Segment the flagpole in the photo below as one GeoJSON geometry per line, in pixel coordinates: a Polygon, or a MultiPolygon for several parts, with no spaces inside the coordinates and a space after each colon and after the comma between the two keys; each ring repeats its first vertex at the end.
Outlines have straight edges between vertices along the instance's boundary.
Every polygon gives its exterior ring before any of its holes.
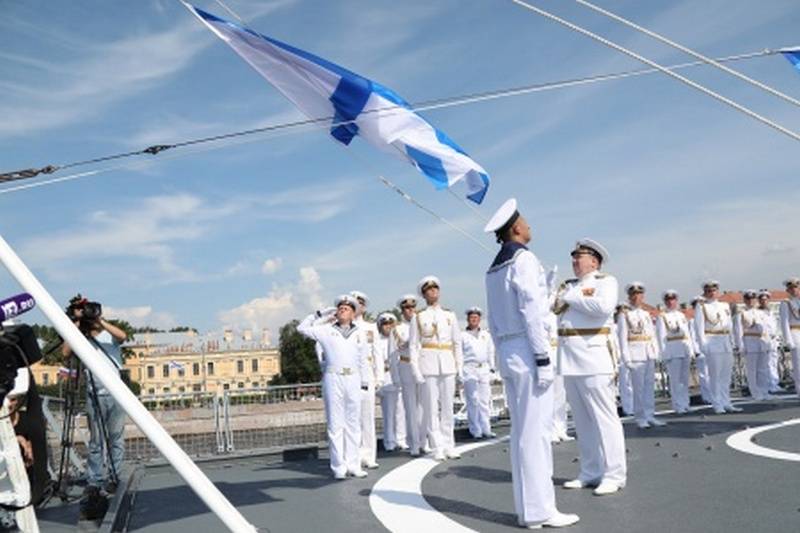
{"type": "Polygon", "coordinates": [[[0,235],[0,261],[27,292],[33,296],[36,303],[64,340],[94,377],[102,383],[117,403],[121,407],[195,492],[232,532],[256,532],[255,528],[244,517],[226,498],[179,446],[122,381],[117,373],[99,358],[95,349],[66,315],[61,308],[4,239],[0,235]]]}
{"type": "Polygon", "coordinates": [[[578,3],[590,9],[658,40],[689,55],[721,70],[757,87],[794,105],[800,106],[800,101],[763,83],[751,78],[712,59],[693,50],[679,44],[657,33],[636,24],[631,21],[593,4],[585,0],[574,0],[578,3]]]}
{"type": "Polygon", "coordinates": [[[717,100],[780,132],[796,141],[800,141],[800,135],[782,126],[730,99],[719,94],[679,74],[620,45],[602,37],[582,27],[572,23],[549,12],[535,6],[523,0],[510,0],[514,3],[543,17],[558,23],[574,31],[582,34],[592,39],[648,65],[717,100]]]}

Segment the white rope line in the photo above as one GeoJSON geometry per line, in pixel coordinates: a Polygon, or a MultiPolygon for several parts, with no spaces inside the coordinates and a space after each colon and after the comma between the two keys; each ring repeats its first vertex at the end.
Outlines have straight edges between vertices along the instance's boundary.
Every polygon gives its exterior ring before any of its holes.
{"type": "Polygon", "coordinates": [[[638,25],[629,20],[593,4],[585,0],[574,0],[578,3],[584,6],[645,34],[694,57],[708,64],[720,69],[769,93],[797,106],[800,106],[800,101],[763,83],[751,78],[712,59],[693,50],[679,44],[655,32],[638,25]]]}
{"type": "Polygon", "coordinates": [[[668,75],[729,106],[774,129],[795,140],[800,142],[800,135],[741,105],[687,78],[676,73],[661,65],[592,32],[522,0],[510,0],[514,3],[546,18],[593,39],[607,46],[644,63],[668,75]]]}

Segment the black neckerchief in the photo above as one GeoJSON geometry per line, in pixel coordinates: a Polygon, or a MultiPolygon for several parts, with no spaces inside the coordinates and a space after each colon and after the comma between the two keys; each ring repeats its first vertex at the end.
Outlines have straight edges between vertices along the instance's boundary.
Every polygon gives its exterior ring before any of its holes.
{"type": "Polygon", "coordinates": [[[515,258],[517,253],[522,250],[527,250],[526,246],[520,243],[514,241],[504,242],[501,248],[490,267],[490,271],[503,266],[515,258]]]}
{"type": "Polygon", "coordinates": [[[331,325],[338,332],[346,339],[357,329],[355,322],[351,322],[349,329],[344,329],[338,321],[331,325]]]}

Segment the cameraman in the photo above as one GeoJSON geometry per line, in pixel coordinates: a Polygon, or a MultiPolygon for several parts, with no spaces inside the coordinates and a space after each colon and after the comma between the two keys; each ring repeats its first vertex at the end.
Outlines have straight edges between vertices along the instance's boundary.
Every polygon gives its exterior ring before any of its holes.
{"type": "MultiPolygon", "coordinates": [[[[90,434],[87,463],[88,475],[87,492],[98,493],[102,487],[109,493],[115,493],[119,481],[124,453],[124,435],[125,413],[100,381],[95,379],[87,369],[86,404],[90,434]],[[104,466],[110,454],[111,464],[107,476],[104,472],[104,466]]],[[[120,328],[103,319],[100,304],[88,301],[79,294],[70,301],[67,313],[79,329],[96,348],[101,361],[115,369],[118,375],[123,368],[122,345],[128,335],[120,328]]],[[[61,350],[66,359],[71,353],[71,348],[66,343],[61,350]]]]}

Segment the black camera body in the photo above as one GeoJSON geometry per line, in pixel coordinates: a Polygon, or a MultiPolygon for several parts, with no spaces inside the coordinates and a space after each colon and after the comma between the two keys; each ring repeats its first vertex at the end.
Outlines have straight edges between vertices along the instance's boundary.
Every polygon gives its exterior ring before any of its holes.
{"type": "Polygon", "coordinates": [[[41,360],[42,354],[34,332],[30,326],[22,324],[23,325],[4,326],[0,335],[0,405],[5,397],[13,388],[18,369],[23,368],[41,360]]]}
{"type": "Polygon", "coordinates": [[[67,315],[72,320],[80,320],[79,329],[85,334],[90,333],[95,323],[102,315],[102,305],[98,302],[89,301],[84,299],[71,304],[67,309],[67,315]]]}

